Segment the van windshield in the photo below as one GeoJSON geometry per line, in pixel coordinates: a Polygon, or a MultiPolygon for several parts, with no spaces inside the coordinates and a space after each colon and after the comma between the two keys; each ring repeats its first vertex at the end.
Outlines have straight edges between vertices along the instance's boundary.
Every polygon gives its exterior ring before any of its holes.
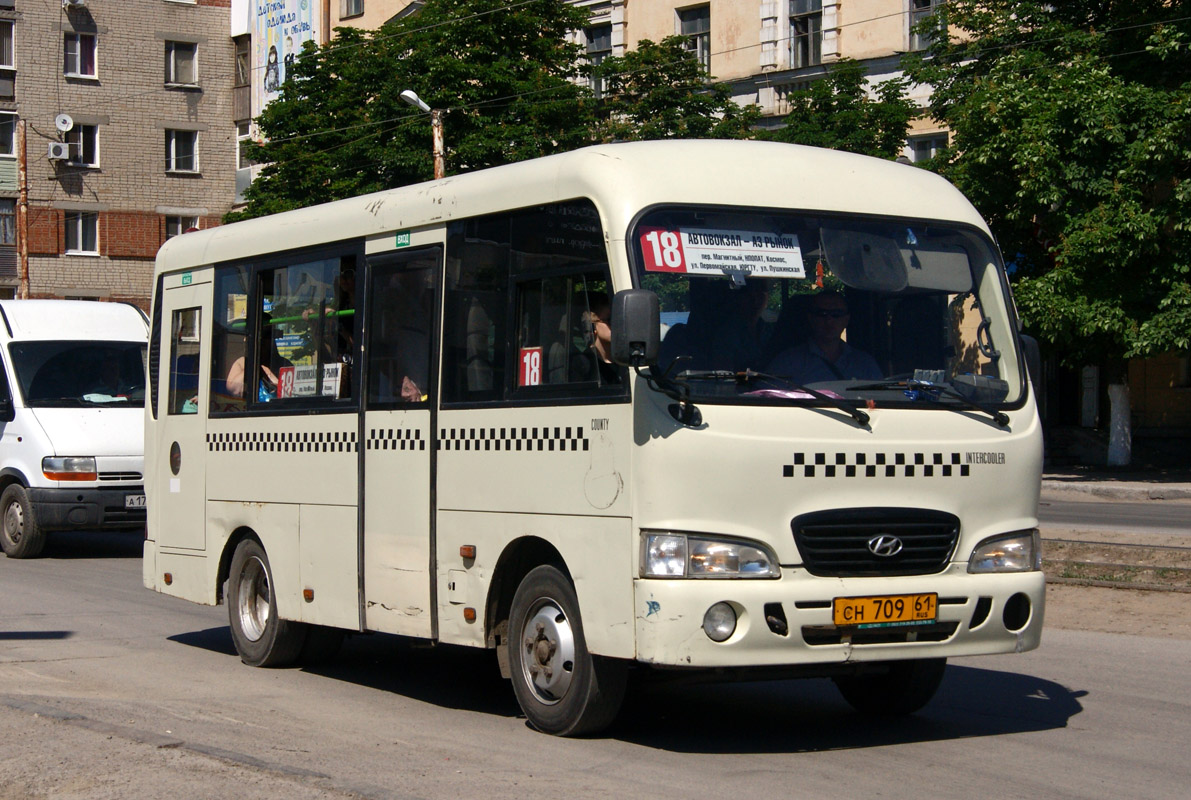
{"type": "Polygon", "coordinates": [[[9,350],[20,389],[26,407],[82,407],[116,405],[143,407],[145,399],[145,378],[146,346],[143,342],[95,341],[28,341],[10,343],[9,350]]]}
{"type": "Polygon", "coordinates": [[[961,405],[969,401],[988,406],[1010,405],[1022,397],[1024,382],[1003,269],[993,243],[983,233],[968,227],[918,219],[897,220],[756,210],[681,207],[653,210],[642,217],[632,236],[638,286],[659,295],[663,338],[656,370],[689,386],[692,399],[715,402],[824,402],[824,398],[798,389],[805,386],[831,398],[887,404],[961,405]]]}

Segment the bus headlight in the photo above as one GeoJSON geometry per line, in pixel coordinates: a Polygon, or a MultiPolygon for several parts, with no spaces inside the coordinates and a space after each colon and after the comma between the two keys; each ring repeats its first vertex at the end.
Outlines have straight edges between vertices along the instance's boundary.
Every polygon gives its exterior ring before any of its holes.
{"type": "Polygon", "coordinates": [[[649,578],[777,578],[780,574],[776,557],[769,549],[759,543],[672,533],[646,533],[643,540],[641,576],[649,578]]]}
{"type": "Polygon", "coordinates": [[[1041,570],[1041,543],[1039,531],[1035,529],[990,538],[980,543],[974,550],[969,560],[968,573],[1022,572],[1041,570]]]}
{"type": "Polygon", "coordinates": [[[43,473],[47,479],[59,481],[92,481],[97,480],[96,458],[92,457],[45,457],[42,461],[42,467],[43,473]]]}

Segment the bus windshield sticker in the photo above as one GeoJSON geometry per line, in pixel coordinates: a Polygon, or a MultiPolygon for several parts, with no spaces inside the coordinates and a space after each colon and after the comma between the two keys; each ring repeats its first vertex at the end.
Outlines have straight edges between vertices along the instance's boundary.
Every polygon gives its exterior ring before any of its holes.
{"type": "MultiPolygon", "coordinates": [[[[279,388],[278,398],[314,397],[317,389],[317,366],[313,365],[286,366],[278,369],[279,388]]],[[[322,396],[338,397],[342,363],[334,362],[322,365],[323,375],[322,396]]]]}
{"type": "Polygon", "coordinates": [[[757,231],[684,228],[670,229],[655,227],[641,227],[638,232],[646,271],[710,275],[742,274],[762,277],[805,278],[805,273],[799,241],[796,235],[757,231]]]}
{"type": "Polygon", "coordinates": [[[523,387],[530,386],[537,386],[541,384],[542,354],[542,346],[522,347],[520,351],[520,361],[519,386],[523,387]]]}

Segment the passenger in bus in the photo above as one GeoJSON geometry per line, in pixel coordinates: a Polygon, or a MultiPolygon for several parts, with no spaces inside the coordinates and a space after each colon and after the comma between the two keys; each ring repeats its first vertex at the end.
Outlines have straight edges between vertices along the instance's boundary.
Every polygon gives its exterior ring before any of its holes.
{"type": "MultiPolygon", "coordinates": [[[[277,349],[270,316],[266,313],[263,317],[259,342],[258,360],[260,372],[260,379],[257,386],[257,402],[268,402],[277,398],[279,380],[278,373],[281,368],[293,366],[292,362],[281,356],[277,349]]],[[[241,356],[232,363],[226,381],[228,393],[236,397],[246,397],[245,357],[241,356]]]]}
{"type": "Polygon", "coordinates": [[[778,354],[765,369],[767,373],[787,378],[799,384],[805,384],[847,379],[878,380],[884,375],[871,355],[851,346],[841,338],[851,317],[845,297],[838,292],[827,290],[814,295],[809,306],[806,323],[811,336],[807,341],[788,348],[778,354]]]}
{"type": "Polygon", "coordinates": [[[588,311],[584,312],[584,319],[590,327],[590,342],[589,353],[598,369],[601,384],[619,384],[621,380],[621,371],[612,361],[610,355],[611,349],[610,302],[607,294],[602,292],[594,292],[587,295],[588,311]]]}
{"type": "Polygon", "coordinates": [[[762,352],[768,333],[767,325],[762,319],[762,314],[767,307],[772,283],[768,279],[748,278],[743,285],[729,284],[724,303],[723,314],[719,317],[710,352],[710,369],[741,371],[748,369],[760,370],[763,365],[762,352]]]}

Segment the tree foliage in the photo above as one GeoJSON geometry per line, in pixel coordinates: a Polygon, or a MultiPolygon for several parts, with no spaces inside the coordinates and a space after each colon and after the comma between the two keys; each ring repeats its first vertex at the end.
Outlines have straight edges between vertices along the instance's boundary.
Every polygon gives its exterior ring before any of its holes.
{"type": "Polygon", "coordinates": [[[751,138],[753,126],[760,120],[760,109],[754,105],[741,106],[734,102],[728,85],[711,82],[700,62],[684,47],[685,37],[674,35],[656,43],[647,39],[640,41],[635,49],[620,56],[606,58],[595,71],[603,86],[596,139],[602,141],[652,140],[674,138],[719,138],[728,139],[751,138]]]}
{"type": "Polygon", "coordinates": [[[1074,364],[1152,355],[1191,347],[1191,27],[1183,0],[1072,0],[1060,4],[1030,0],[950,0],[934,19],[934,40],[928,56],[907,59],[906,67],[913,80],[934,86],[930,113],[951,128],[954,146],[940,158],[937,168],[965,192],[989,221],[1013,269],[1017,303],[1028,328],[1053,344],[1074,364]]]}
{"type": "Polygon", "coordinates": [[[830,66],[825,77],[813,83],[808,89],[792,92],[788,98],[791,110],[784,120],[784,127],[770,134],[770,138],[778,141],[822,147],[890,159],[897,158],[904,146],[910,121],[919,114],[919,109],[907,95],[908,82],[904,79],[890,79],[874,86],[875,99],[866,93],[866,70],[858,61],[844,59],[830,66]]]}

